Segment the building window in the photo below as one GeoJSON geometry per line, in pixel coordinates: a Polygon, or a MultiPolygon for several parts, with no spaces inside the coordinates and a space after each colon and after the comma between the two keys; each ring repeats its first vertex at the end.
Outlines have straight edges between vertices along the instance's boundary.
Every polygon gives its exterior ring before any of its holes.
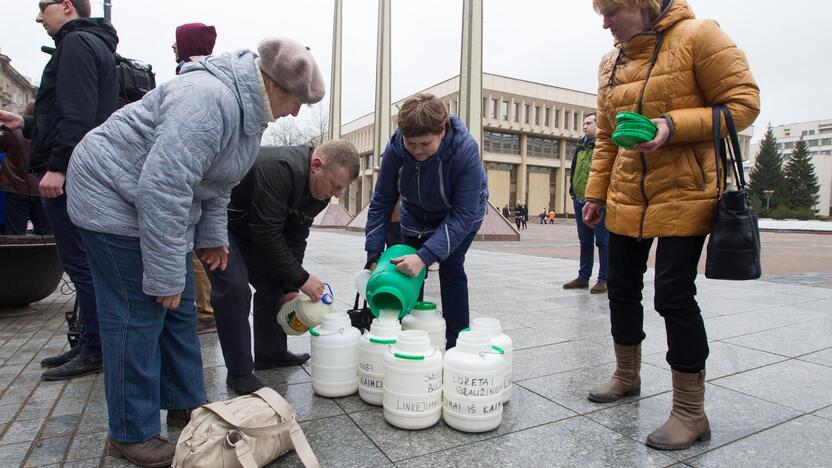
{"type": "Polygon", "coordinates": [[[513,121],[519,123],[521,110],[520,103],[515,103],[514,106],[514,116],[513,121]]]}
{"type": "Polygon", "coordinates": [[[551,158],[559,158],[559,141],[553,139],[537,137],[527,137],[527,156],[551,158]]]}
{"type": "Polygon", "coordinates": [[[573,112],[573,130],[578,130],[580,127],[579,119],[579,115],[578,112],[573,112]]]}
{"type": "Polygon", "coordinates": [[[812,140],[807,140],[807,145],[810,147],[814,147],[818,146],[818,140],[814,139],[812,140]]]}
{"type": "Polygon", "coordinates": [[[497,99],[492,99],[491,102],[491,108],[490,112],[491,118],[496,120],[497,118],[498,103],[497,99]]]}
{"type": "Polygon", "coordinates": [[[540,117],[541,115],[540,106],[535,106],[534,109],[534,124],[537,126],[541,125],[540,124],[540,117]]]}
{"type": "Polygon", "coordinates": [[[484,119],[487,115],[488,105],[488,98],[486,97],[484,97],[482,103],[482,116],[484,119]]]}
{"type": "Polygon", "coordinates": [[[577,141],[572,141],[570,140],[566,142],[566,158],[571,160],[574,156],[577,149],[578,144],[577,141]]]}
{"type": "Polygon", "coordinates": [[[552,126],[555,128],[559,128],[559,120],[560,110],[556,109],[553,108],[553,117],[554,117],[552,126]]]}
{"type": "Polygon", "coordinates": [[[790,137],[790,129],[784,129],[784,136],[786,137],[790,137]]]}
{"type": "Polygon", "coordinates": [[[520,155],[520,140],[519,135],[487,131],[483,131],[483,147],[485,151],[499,153],[520,155]]]}
{"type": "Polygon", "coordinates": [[[783,145],[785,149],[792,149],[794,145],[794,142],[787,142],[783,144],[783,145]]]}
{"type": "Polygon", "coordinates": [[[832,138],[828,138],[826,139],[822,139],[821,141],[821,145],[824,146],[832,145],[832,138]]]}
{"type": "Polygon", "coordinates": [[[827,133],[832,133],[832,127],[819,127],[818,133],[820,134],[827,133]]]}
{"type": "Polygon", "coordinates": [[[550,126],[551,122],[550,118],[551,116],[551,109],[548,107],[545,108],[545,113],[544,126],[550,126]]]}
{"type": "Polygon", "coordinates": [[[529,124],[530,122],[531,105],[530,104],[526,104],[525,107],[525,114],[524,123],[529,124]]]}
{"type": "Polygon", "coordinates": [[[808,135],[813,135],[815,134],[815,130],[809,130],[808,133],[808,135]]]}
{"type": "Polygon", "coordinates": [[[504,101],[501,104],[501,116],[502,120],[508,121],[508,102],[504,101]]]}

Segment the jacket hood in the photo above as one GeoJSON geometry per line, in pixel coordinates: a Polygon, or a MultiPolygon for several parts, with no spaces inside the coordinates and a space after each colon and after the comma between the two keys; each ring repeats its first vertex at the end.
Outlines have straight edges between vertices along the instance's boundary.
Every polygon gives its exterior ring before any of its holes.
{"type": "Polygon", "coordinates": [[[660,13],[651,25],[650,30],[657,32],[661,32],[670,28],[681,20],[690,19],[695,19],[694,12],[686,0],[668,0],[660,13]]]}
{"type": "Polygon", "coordinates": [[[106,46],[115,53],[119,40],[116,31],[112,24],[103,18],[79,18],[70,21],[63,25],[54,38],[56,46],[61,42],[66,35],[72,32],[87,32],[93,34],[103,41],[106,46]]]}
{"type": "Polygon", "coordinates": [[[204,70],[210,73],[232,90],[240,105],[243,115],[243,132],[247,135],[253,135],[261,132],[265,123],[262,117],[265,104],[256,73],[258,73],[255,64],[256,53],[243,49],[237,51],[211,56],[198,61],[185,64],[180,71],[180,75],[204,70]]]}
{"type": "MultiPolygon", "coordinates": [[[[449,114],[449,123],[444,137],[436,153],[421,163],[426,164],[434,160],[439,159],[445,160],[448,158],[470,138],[468,131],[463,122],[457,116],[449,114]]],[[[406,155],[408,157],[413,158],[405,148],[403,142],[403,138],[398,129],[392,139],[391,144],[398,154],[406,155]]]]}

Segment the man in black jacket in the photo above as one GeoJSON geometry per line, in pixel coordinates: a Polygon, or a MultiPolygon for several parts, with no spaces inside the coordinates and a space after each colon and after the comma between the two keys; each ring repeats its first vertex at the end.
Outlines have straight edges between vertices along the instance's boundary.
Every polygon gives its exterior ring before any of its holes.
{"type": "Polygon", "coordinates": [[[227,382],[238,394],[248,394],[264,386],[252,371],[302,364],[309,358],[309,354],[294,354],[287,350],[286,334],[277,323],[276,315],[282,303],[295,297],[299,290],[317,302],[322,296],[324,287],[320,279],[306,271],[302,265],[311,225],[314,219],[327,205],[331,197],[338,196],[359,174],[359,157],[353,145],[345,141],[326,142],[314,150],[308,146],[262,147],[253,167],[233,191],[228,209],[229,229],[228,267],[208,272],[212,285],[211,301],[214,307],[216,326],[228,373],[227,382]],[[251,291],[248,284],[254,285],[254,360],[251,355],[251,335],[248,318],[251,307],[251,291]]]}
{"type": "Polygon", "coordinates": [[[56,49],[44,70],[36,99],[34,117],[24,119],[16,114],[0,111],[0,123],[12,129],[22,129],[24,136],[31,139],[29,170],[38,176],[40,194],[50,222],[63,266],[74,284],[80,308],[79,321],[81,332],[78,346],[58,356],[45,359],[40,363],[46,367],[54,367],[43,374],[44,380],[59,380],[101,371],[102,365],[95,297],[91,274],[79,233],[67,214],[64,189],[65,175],[73,149],[88,131],[104,122],[117,107],[118,85],[114,53],[118,42],[116,31],[106,20],[90,17],[90,0],[64,0],[60,1],[40,1],[36,20],[54,40],[56,49]]]}

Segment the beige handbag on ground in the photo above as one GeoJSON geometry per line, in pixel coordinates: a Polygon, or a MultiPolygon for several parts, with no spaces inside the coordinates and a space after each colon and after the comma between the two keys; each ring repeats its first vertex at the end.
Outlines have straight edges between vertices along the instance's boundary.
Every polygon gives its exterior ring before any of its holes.
{"type": "Polygon", "coordinates": [[[193,410],[189,423],[183,430],[178,440],[172,466],[176,468],[215,468],[254,468],[264,466],[294,448],[306,468],[319,468],[319,463],[295,418],[294,410],[286,400],[271,388],[264,387],[251,394],[224,401],[210,403],[193,410]]]}

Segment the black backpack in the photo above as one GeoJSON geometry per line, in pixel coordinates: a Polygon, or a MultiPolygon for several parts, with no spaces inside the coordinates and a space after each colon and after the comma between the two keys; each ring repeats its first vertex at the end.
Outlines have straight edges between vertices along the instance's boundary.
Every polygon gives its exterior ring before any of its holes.
{"type": "MultiPolygon", "coordinates": [[[[156,87],[155,76],[151,65],[136,60],[123,57],[117,53],[114,53],[116,64],[116,72],[119,83],[118,109],[127,104],[140,100],[145,94],[156,87]]],[[[56,48],[42,45],[41,49],[44,53],[53,54],[56,48]]]]}
{"type": "Polygon", "coordinates": [[[123,57],[116,53],[116,71],[119,82],[119,98],[118,107],[140,100],[145,94],[156,87],[155,75],[150,64],[146,64],[133,59],[123,57]]]}

